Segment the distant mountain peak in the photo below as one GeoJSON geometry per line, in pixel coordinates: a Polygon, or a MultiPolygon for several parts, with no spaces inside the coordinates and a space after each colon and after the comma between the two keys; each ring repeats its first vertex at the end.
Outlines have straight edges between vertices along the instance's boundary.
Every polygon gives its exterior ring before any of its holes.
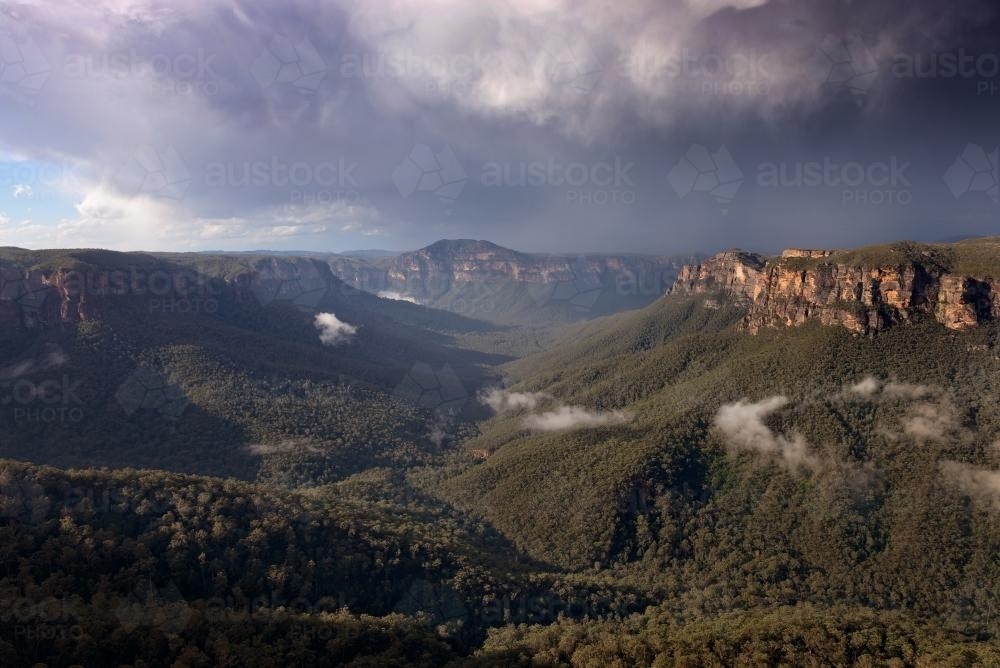
{"type": "Polygon", "coordinates": [[[506,248],[487,240],[463,239],[441,239],[420,250],[437,251],[445,250],[454,251],[494,250],[500,250],[510,252],[515,252],[510,249],[506,248]]]}

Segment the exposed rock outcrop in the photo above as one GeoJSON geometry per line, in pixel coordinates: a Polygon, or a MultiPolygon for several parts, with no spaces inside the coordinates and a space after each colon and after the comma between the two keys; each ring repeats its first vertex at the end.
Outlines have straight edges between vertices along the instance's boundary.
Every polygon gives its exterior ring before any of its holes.
{"type": "Polygon", "coordinates": [[[373,262],[360,262],[353,258],[329,258],[328,264],[335,275],[349,285],[371,292],[390,291],[422,301],[434,299],[458,285],[501,282],[530,286],[542,286],[564,281],[578,281],[582,289],[593,282],[599,287],[602,277],[609,273],[628,276],[645,283],[661,285],[661,293],[672,283],[685,260],[671,257],[597,254],[554,256],[518,252],[486,241],[468,240],[442,240],[424,248],[373,262]]]}
{"type": "Polygon", "coordinates": [[[602,255],[558,257],[517,252],[486,241],[440,241],[420,250],[387,257],[357,257],[315,254],[310,256],[241,254],[225,255],[133,254],[104,251],[31,251],[12,249],[0,256],[0,326],[36,327],[99,320],[110,299],[143,301],[139,307],[174,312],[217,309],[220,300],[237,304],[284,302],[314,310],[332,289],[345,298],[361,290],[441,307],[435,300],[469,286],[491,285],[487,297],[499,292],[497,285],[534,288],[538,304],[565,297],[544,291],[555,286],[571,294],[564,301],[590,308],[602,291],[609,294],[637,295],[647,303],[665,292],[687,259],[634,255],[602,255]]]}
{"type": "Polygon", "coordinates": [[[257,302],[264,305],[279,298],[302,306],[313,306],[329,288],[330,276],[321,274],[321,265],[303,258],[253,258],[245,260],[237,273],[206,275],[194,269],[167,262],[125,264],[112,268],[83,265],[55,269],[36,266],[26,269],[8,259],[0,258],[0,326],[15,326],[31,328],[100,320],[109,303],[120,300],[138,300],[151,311],[184,312],[203,308],[213,312],[221,298],[236,304],[257,302]]]}
{"type": "Polygon", "coordinates": [[[702,263],[683,268],[672,292],[690,294],[723,292],[748,306],[744,327],[754,334],[764,327],[791,327],[816,319],[824,325],[839,325],[859,334],[873,334],[892,326],[931,316],[950,329],[961,330],[1000,318],[1000,271],[987,271],[979,275],[953,273],[940,254],[911,245],[902,245],[883,250],[871,260],[858,259],[859,255],[826,251],[788,250],[775,259],[736,250],[720,253],[702,263]]]}

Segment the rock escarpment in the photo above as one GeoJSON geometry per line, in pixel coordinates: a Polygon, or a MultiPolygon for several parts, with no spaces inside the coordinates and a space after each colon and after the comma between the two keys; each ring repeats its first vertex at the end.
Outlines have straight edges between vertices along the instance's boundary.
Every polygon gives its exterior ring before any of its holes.
{"type": "MultiPolygon", "coordinates": [[[[13,264],[0,265],[0,325],[17,325],[30,327],[63,322],[83,322],[97,319],[98,311],[94,298],[95,290],[80,290],[73,283],[73,273],[66,271],[44,271],[36,267],[23,272],[13,264]]],[[[107,288],[106,284],[96,286],[98,290],[107,288]]]]}
{"type": "Polygon", "coordinates": [[[766,327],[794,327],[815,319],[825,325],[839,325],[859,334],[871,334],[924,317],[932,317],[949,329],[963,330],[1000,318],[1000,256],[991,258],[994,241],[984,241],[984,246],[972,249],[972,242],[950,246],[927,246],[904,244],[852,252],[844,251],[788,250],[773,258],[741,251],[728,251],[682,269],[671,292],[692,294],[722,292],[747,306],[744,327],[754,334],[766,327]]]}
{"type": "Polygon", "coordinates": [[[101,320],[107,309],[120,311],[119,304],[164,313],[214,312],[222,301],[237,304],[284,302],[314,310],[324,298],[346,298],[363,292],[403,299],[464,314],[442,297],[457,296],[454,301],[481,296],[492,299],[506,291],[522,299],[537,313],[541,304],[565,302],[574,308],[582,299],[587,314],[599,295],[622,298],[621,305],[609,298],[609,311],[594,308],[595,314],[643,306],[663,294],[689,259],[638,255],[599,255],[562,257],[517,252],[485,241],[441,241],[419,250],[391,256],[368,257],[313,254],[309,256],[245,254],[171,254],[121,253],[100,250],[34,251],[14,248],[0,249],[0,326],[36,327],[101,320]]]}
{"type": "Polygon", "coordinates": [[[603,277],[610,274],[641,282],[646,285],[661,285],[660,294],[674,281],[685,260],[680,258],[648,256],[630,254],[618,255],[596,254],[557,256],[519,252],[482,240],[441,240],[427,247],[372,262],[360,262],[355,258],[329,258],[328,264],[335,275],[349,285],[371,292],[393,292],[423,301],[432,300],[458,286],[488,283],[501,283],[525,286],[541,286],[567,281],[578,281],[583,287],[591,284],[600,285],[603,277]]]}
{"type": "MultiPolygon", "coordinates": [[[[300,306],[313,307],[332,286],[333,280],[320,264],[304,258],[247,257],[225,269],[210,267],[207,271],[151,256],[102,252],[115,261],[113,265],[105,266],[59,257],[54,267],[47,251],[32,253],[20,251],[29,258],[16,261],[0,255],[0,327],[21,327],[32,328],[101,320],[107,310],[128,302],[150,312],[170,313],[215,312],[221,299],[236,304],[258,303],[264,305],[281,299],[300,306]]],[[[89,251],[79,251],[78,255],[86,256],[89,251]]]]}

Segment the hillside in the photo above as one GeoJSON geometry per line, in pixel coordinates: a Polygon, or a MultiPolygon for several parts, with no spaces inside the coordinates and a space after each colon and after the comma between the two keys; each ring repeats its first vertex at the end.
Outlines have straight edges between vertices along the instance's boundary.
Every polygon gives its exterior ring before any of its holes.
{"type": "Polygon", "coordinates": [[[18,384],[25,391],[0,418],[5,456],[64,466],[137,466],[252,479],[261,474],[299,483],[329,481],[372,466],[424,461],[465,428],[460,416],[473,417],[479,408],[468,398],[506,356],[478,352],[458,345],[457,336],[501,331],[496,326],[408,303],[382,299],[348,287],[310,259],[127,253],[103,251],[26,251],[7,248],[0,253],[5,279],[0,306],[0,370],[6,387],[18,384]],[[332,313],[337,324],[328,326],[325,344],[315,318],[332,313]],[[157,398],[161,383],[171,401],[135,400],[133,389],[157,398]],[[52,380],[61,388],[51,398],[31,391],[52,380]]]}
{"type": "Polygon", "coordinates": [[[1000,321],[976,300],[941,299],[952,279],[995,285],[991,240],[930,247],[902,244],[856,251],[791,252],[775,258],[735,251],[683,268],[674,290],[641,309],[541,328],[504,325],[359,291],[315,258],[0,249],[0,383],[0,534],[6,566],[0,573],[0,659],[4,664],[271,665],[282,656],[306,665],[754,665],[989,666],[1000,660],[1000,521],[1000,321]],[[860,275],[859,302],[880,313],[880,327],[858,330],[831,315],[856,308],[832,297],[860,275]],[[13,613],[55,600],[73,614],[28,624],[13,613]],[[943,303],[976,318],[963,327],[937,316],[943,303]],[[802,309],[802,321],[777,318],[793,306],[802,309]]]}
{"type": "Polygon", "coordinates": [[[668,296],[643,312],[580,326],[569,339],[546,352],[508,365],[510,401],[465,447],[486,453],[481,463],[440,472],[410,474],[416,484],[489,523],[533,558],[567,569],[651,589],[663,602],[663,615],[721,614],[727,611],[807,603],[824,607],[847,601],[870,610],[906,610],[939,626],[993,638],[1000,593],[994,554],[1000,546],[997,473],[1000,467],[1000,356],[997,322],[957,333],[930,319],[860,340],[845,329],[812,322],[793,329],[761,330],[754,337],[742,328],[747,304],[714,294],[668,296]],[[540,419],[562,414],[578,418],[553,431],[539,431],[540,419]],[[623,420],[593,419],[622,413],[623,420]]]}

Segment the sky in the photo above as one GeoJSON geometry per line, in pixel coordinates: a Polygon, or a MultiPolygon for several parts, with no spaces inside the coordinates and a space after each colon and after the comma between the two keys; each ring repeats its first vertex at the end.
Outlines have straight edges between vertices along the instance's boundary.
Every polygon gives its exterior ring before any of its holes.
{"type": "Polygon", "coordinates": [[[289,250],[414,249],[444,237],[485,239],[524,251],[682,253],[740,247],[769,253],[785,247],[844,247],[906,239],[933,241],[999,233],[997,147],[1000,143],[1000,8],[986,0],[874,0],[863,2],[776,0],[513,0],[489,3],[460,0],[34,0],[0,5],[0,245],[40,248],[100,247],[122,250],[289,250]]]}

